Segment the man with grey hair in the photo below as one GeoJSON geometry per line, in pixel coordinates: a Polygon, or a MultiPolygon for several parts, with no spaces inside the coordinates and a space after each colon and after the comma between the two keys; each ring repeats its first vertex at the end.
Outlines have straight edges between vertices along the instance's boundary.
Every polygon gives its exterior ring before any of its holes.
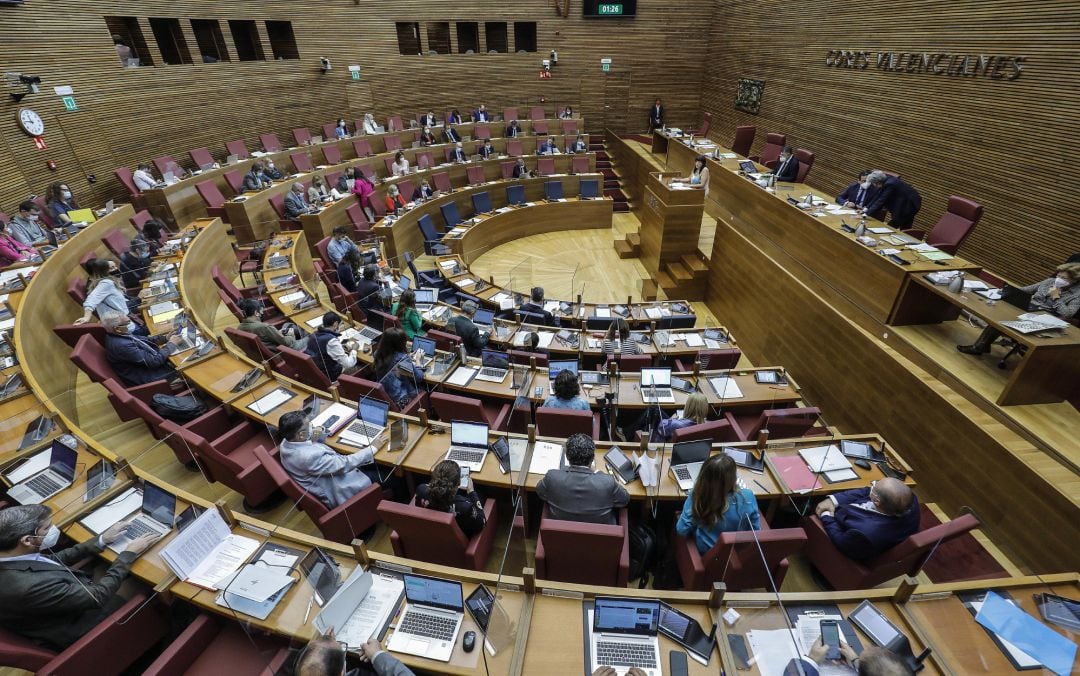
{"type": "Polygon", "coordinates": [[[872,217],[884,220],[885,212],[890,214],[889,226],[899,229],[910,228],[916,215],[921,207],[921,196],[915,188],[896,176],[891,176],[880,170],[873,170],[867,179],[876,192],[872,200],[865,204],[863,212],[872,217]]]}
{"type": "Polygon", "coordinates": [[[0,511],[0,626],[53,650],[61,650],[73,643],[123,604],[124,599],[116,594],[136,557],[158,539],[152,534],[133,539],[97,582],[86,572],[69,569],[70,565],[102,551],[106,545],[121,537],[128,527],[126,522],[114,525],[90,541],[57,551],[53,551],[61,533],[52,520],[52,509],[44,505],[12,506],[0,511]]]}
{"type": "Polygon", "coordinates": [[[487,344],[487,334],[482,335],[472,319],[478,308],[476,302],[472,300],[466,300],[461,307],[463,314],[455,316],[447,325],[452,330],[460,337],[467,352],[471,356],[479,356],[482,350],[487,344]]]}
{"type": "Polygon", "coordinates": [[[106,332],[105,347],[106,358],[125,385],[136,386],[164,379],[171,380],[179,376],[177,372],[169,361],[169,356],[174,353],[182,341],[182,337],[178,335],[171,336],[164,346],[158,347],[145,338],[130,333],[130,319],[125,315],[116,311],[107,311],[100,321],[106,332]]]}
{"type": "Polygon", "coordinates": [[[299,182],[294,182],[291,187],[290,192],[285,196],[283,207],[285,218],[291,220],[296,220],[302,215],[316,211],[318,210],[307,203],[305,195],[305,189],[303,184],[299,182]]]}
{"type": "Polygon", "coordinates": [[[898,544],[919,529],[920,517],[919,503],[911,488],[898,479],[886,477],[871,484],[870,488],[854,489],[834,494],[819,503],[815,510],[832,542],[841,553],[856,561],[866,561],[898,544]]]}

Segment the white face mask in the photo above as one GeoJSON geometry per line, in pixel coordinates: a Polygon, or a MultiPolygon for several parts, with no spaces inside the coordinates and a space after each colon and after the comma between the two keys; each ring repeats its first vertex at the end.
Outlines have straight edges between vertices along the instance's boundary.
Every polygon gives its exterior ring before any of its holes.
{"type": "Polygon", "coordinates": [[[267,166],[268,168],[272,168],[274,167],[274,163],[273,162],[269,162],[267,166]]]}
{"type": "Polygon", "coordinates": [[[1053,282],[1053,286],[1057,288],[1064,288],[1070,285],[1069,281],[1061,277],[1055,277],[1053,282]]]}
{"type": "Polygon", "coordinates": [[[62,191],[61,195],[63,199],[67,200],[72,198],[72,193],[69,191],[62,191]]]}
{"type": "Polygon", "coordinates": [[[34,536],[36,537],[42,537],[39,549],[51,549],[57,545],[60,535],[60,531],[55,524],[51,524],[47,532],[44,536],[34,536]]]}
{"type": "Polygon", "coordinates": [[[870,188],[870,183],[869,181],[865,181],[860,184],[861,188],[865,190],[870,188]]]}
{"type": "Polygon", "coordinates": [[[28,216],[30,222],[36,222],[39,220],[40,216],[35,214],[32,214],[28,216]]]}

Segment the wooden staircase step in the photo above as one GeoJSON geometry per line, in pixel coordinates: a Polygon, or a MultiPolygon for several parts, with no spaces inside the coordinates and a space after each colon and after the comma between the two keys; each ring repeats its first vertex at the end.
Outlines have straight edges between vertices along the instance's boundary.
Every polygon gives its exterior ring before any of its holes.
{"type": "Polygon", "coordinates": [[[677,283],[666,271],[662,270],[656,273],[655,280],[659,288],[666,291],[669,289],[675,289],[678,285],[677,283]]]}
{"type": "Polygon", "coordinates": [[[670,277],[678,283],[692,281],[694,278],[694,274],[679,262],[668,262],[665,266],[665,270],[670,277]]]}
{"type": "Polygon", "coordinates": [[[634,247],[630,243],[625,240],[614,240],[614,247],[620,259],[625,259],[637,257],[634,247]]]}
{"type": "Polygon", "coordinates": [[[640,233],[635,231],[636,232],[630,232],[626,234],[626,239],[632,246],[636,247],[640,247],[641,242],[640,233]]]}
{"type": "Polygon", "coordinates": [[[657,297],[657,285],[654,280],[646,278],[641,280],[641,292],[643,301],[655,301],[657,297]]]}
{"type": "Polygon", "coordinates": [[[708,264],[697,255],[692,254],[688,254],[681,257],[681,261],[682,265],[697,275],[700,273],[708,273],[708,264]]]}

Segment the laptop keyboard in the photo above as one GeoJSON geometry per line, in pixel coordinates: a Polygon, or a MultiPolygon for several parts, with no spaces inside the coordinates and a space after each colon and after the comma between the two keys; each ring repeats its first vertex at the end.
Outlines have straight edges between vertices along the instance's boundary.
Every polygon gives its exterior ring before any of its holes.
{"type": "Polygon", "coordinates": [[[148,526],[143,521],[136,519],[131,521],[128,528],[124,533],[124,537],[131,540],[138,538],[144,535],[160,535],[159,531],[148,526]]]}
{"type": "Polygon", "coordinates": [[[431,638],[444,641],[451,641],[454,636],[454,631],[457,623],[455,618],[450,618],[408,611],[398,626],[398,631],[413,635],[431,638]]]}
{"type": "Polygon", "coordinates": [[[382,431],[384,427],[372,425],[362,421],[358,421],[352,423],[346,430],[351,433],[371,438],[378,436],[382,431]]]}
{"type": "Polygon", "coordinates": [[[480,369],[479,375],[490,378],[501,379],[505,378],[508,370],[496,367],[484,367],[480,369]]]}
{"type": "Polygon", "coordinates": [[[655,657],[655,652],[651,646],[597,641],[596,646],[596,663],[602,665],[638,667],[645,669],[655,669],[657,665],[655,657]]]}
{"type": "Polygon", "coordinates": [[[359,331],[359,335],[367,340],[372,341],[378,338],[380,334],[379,331],[369,327],[366,327],[359,331]]]}
{"type": "Polygon", "coordinates": [[[41,496],[46,496],[51,495],[58,491],[62,488],[62,484],[53,479],[50,475],[43,474],[32,479],[27,482],[26,487],[41,496]]]}
{"type": "Polygon", "coordinates": [[[474,450],[455,447],[451,447],[448,455],[448,459],[468,463],[478,463],[483,461],[486,451],[474,450]]]}
{"type": "Polygon", "coordinates": [[[677,479],[680,481],[690,481],[692,477],[690,471],[684,466],[673,466],[673,470],[677,479]]]}

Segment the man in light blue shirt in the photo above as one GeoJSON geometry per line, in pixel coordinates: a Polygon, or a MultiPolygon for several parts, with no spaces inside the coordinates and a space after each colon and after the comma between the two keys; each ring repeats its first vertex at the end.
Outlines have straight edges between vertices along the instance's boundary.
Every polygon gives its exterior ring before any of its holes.
{"type": "Polygon", "coordinates": [[[279,446],[281,463],[290,476],[304,489],[316,497],[331,510],[344,503],[379,479],[378,472],[374,465],[374,448],[368,447],[350,455],[344,455],[319,442],[307,416],[304,411],[295,411],[281,415],[278,426],[279,432],[284,439],[279,446]]]}
{"type": "Polygon", "coordinates": [[[559,409],[587,411],[591,410],[589,403],[586,399],[580,396],[580,387],[577,380],[576,374],[569,370],[564,370],[559,372],[552,386],[553,393],[544,402],[543,407],[559,409]]]}
{"type": "Polygon", "coordinates": [[[327,247],[327,252],[329,257],[335,268],[339,265],[341,260],[348,251],[355,250],[359,255],[359,250],[357,246],[348,236],[348,228],[345,226],[336,226],[332,232],[332,237],[327,247]]]}
{"type": "Polygon", "coordinates": [[[39,222],[41,211],[40,207],[32,201],[28,200],[20,203],[18,214],[12,218],[7,228],[7,232],[12,238],[21,243],[32,246],[47,243],[47,237],[39,222]]]}

